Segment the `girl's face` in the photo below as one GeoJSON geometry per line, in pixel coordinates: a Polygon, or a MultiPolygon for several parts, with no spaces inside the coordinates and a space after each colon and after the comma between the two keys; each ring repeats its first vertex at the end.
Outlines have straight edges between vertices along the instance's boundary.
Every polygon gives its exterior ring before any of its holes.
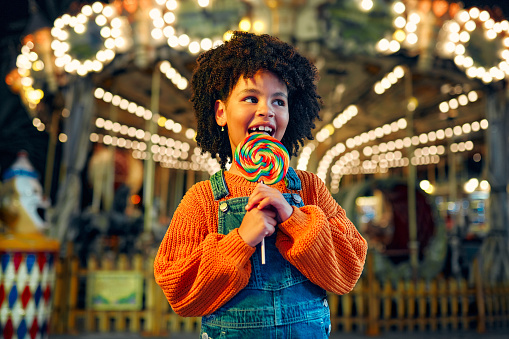
{"type": "Polygon", "coordinates": [[[287,86],[274,73],[264,70],[259,70],[253,77],[245,79],[241,76],[231,92],[226,102],[218,99],[215,104],[215,108],[216,122],[221,126],[227,126],[231,146],[233,154],[238,144],[242,142],[247,136],[253,133],[265,133],[281,141],[283,137],[287,127],[289,119],[287,86]]]}

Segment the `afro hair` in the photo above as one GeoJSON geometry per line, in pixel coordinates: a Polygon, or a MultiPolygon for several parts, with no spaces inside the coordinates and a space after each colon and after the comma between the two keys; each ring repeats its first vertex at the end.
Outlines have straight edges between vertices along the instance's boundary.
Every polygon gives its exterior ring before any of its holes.
{"type": "Polygon", "coordinates": [[[309,60],[298,53],[294,47],[270,35],[258,35],[240,31],[235,31],[230,40],[219,46],[200,55],[197,60],[197,65],[191,80],[191,100],[197,120],[197,131],[196,140],[203,152],[209,152],[219,158],[219,162],[223,170],[232,157],[232,153],[227,131],[221,131],[221,127],[216,122],[214,109],[216,100],[226,101],[240,77],[251,78],[258,70],[266,70],[275,74],[287,85],[289,110],[289,122],[284,136],[281,141],[291,155],[297,155],[300,146],[303,146],[305,139],[313,140],[312,132],[315,119],[319,118],[319,110],[322,103],[321,98],[317,93],[316,82],[318,78],[318,72],[316,68],[309,60]]]}

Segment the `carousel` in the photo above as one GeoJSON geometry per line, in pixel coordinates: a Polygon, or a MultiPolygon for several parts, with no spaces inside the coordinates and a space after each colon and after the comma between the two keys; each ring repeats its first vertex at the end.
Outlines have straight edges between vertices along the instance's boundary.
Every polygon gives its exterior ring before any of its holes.
{"type": "Polygon", "coordinates": [[[234,29],[275,36],[294,45],[319,68],[318,92],[324,101],[313,137],[290,162],[293,168],[317,173],[369,243],[370,250],[366,267],[358,287],[350,296],[330,296],[334,329],[378,334],[382,330],[455,328],[482,330],[509,323],[509,265],[508,146],[507,80],[509,76],[509,5],[503,1],[409,0],[153,0],[72,1],[29,0],[0,6],[13,16],[1,25],[7,33],[3,35],[0,137],[0,330],[4,338],[34,338],[52,333],[99,331],[131,331],[153,335],[198,330],[197,319],[183,319],[174,314],[152,279],[151,262],[181,197],[195,182],[206,180],[221,168],[216,158],[197,147],[189,83],[198,55],[227,41],[234,29]],[[453,320],[441,324],[440,317],[453,320]]]}

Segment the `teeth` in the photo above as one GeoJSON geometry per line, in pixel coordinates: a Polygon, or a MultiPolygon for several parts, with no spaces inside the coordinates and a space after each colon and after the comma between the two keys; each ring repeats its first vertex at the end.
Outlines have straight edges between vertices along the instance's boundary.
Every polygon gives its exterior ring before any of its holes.
{"type": "Polygon", "coordinates": [[[270,127],[266,126],[260,126],[256,127],[252,129],[251,130],[251,131],[256,132],[256,131],[263,132],[272,133],[272,129],[270,127]]]}

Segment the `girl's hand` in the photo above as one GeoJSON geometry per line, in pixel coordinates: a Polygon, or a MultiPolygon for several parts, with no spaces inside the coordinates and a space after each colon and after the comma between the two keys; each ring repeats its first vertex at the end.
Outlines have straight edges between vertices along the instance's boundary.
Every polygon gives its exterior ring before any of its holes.
{"type": "Polygon", "coordinates": [[[259,243],[267,236],[272,235],[275,231],[275,227],[277,223],[276,218],[276,212],[270,209],[255,209],[248,210],[244,217],[238,231],[241,238],[249,245],[253,247],[259,243]]]}
{"type": "Polygon", "coordinates": [[[248,211],[254,210],[252,209],[264,210],[268,209],[273,210],[277,213],[276,219],[279,224],[285,221],[290,217],[293,212],[292,206],[290,205],[279,191],[269,186],[259,182],[251,195],[245,208],[248,211]]]}

